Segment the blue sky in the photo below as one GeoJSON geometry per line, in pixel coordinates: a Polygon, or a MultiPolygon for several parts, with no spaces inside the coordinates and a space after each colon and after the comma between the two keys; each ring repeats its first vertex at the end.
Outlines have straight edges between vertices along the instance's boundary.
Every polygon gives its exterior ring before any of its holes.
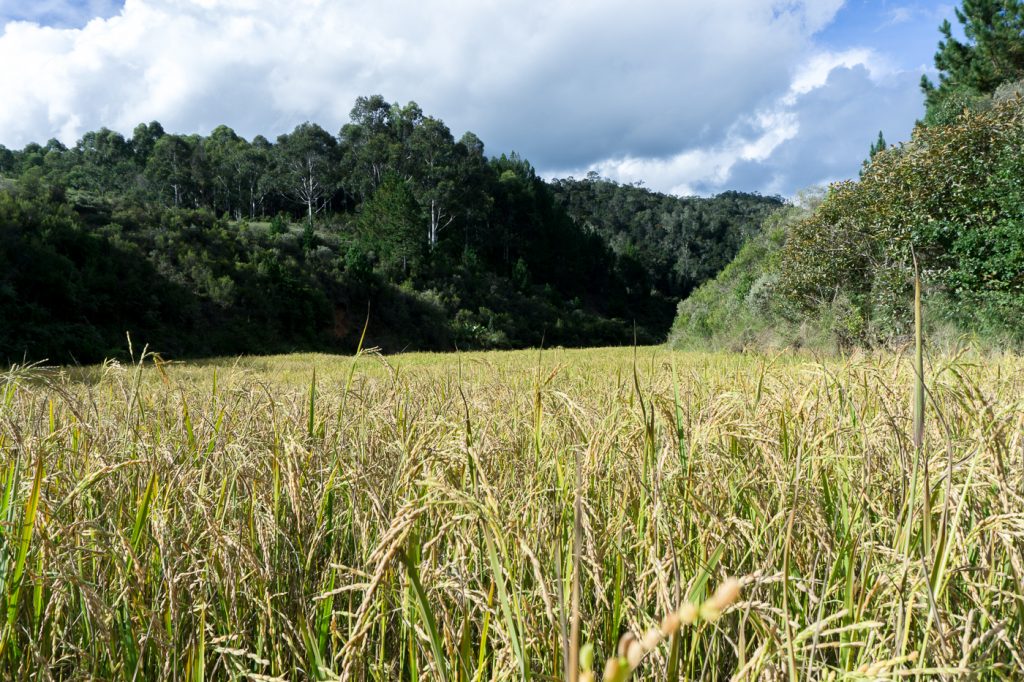
{"type": "Polygon", "coordinates": [[[955,3],[949,1],[929,0],[847,0],[835,19],[815,37],[822,44],[838,50],[861,46],[867,46],[887,55],[902,68],[911,69],[923,66],[932,67],[934,54],[940,37],[938,28],[943,19],[948,19],[954,26],[958,26],[954,12],[955,3]]]}
{"type": "Polygon", "coordinates": [[[255,0],[47,0],[0,0],[0,91],[9,95],[0,106],[0,143],[14,148],[55,137],[71,145],[86,131],[105,125],[129,134],[136,123],[156,119],[175,132],[205,132],[224,122],[242,134],[275,136],[308,119],[336,133],[358,95],[381,93],[391,101],[414,101],[449,124],[456,136],[470,129],[483,139],[490,154],[519,151],[547,176],[582,175],[592,170],[614,179],[686,195],[736,189],[791,195],[802,188],[854,176],[879,129],[890,142],[905,140],[923,109],[917,81],[930,70],[943,18],[954,20],[952,2],[917,0],[661,0],[545,0],[512,4],[504,0],[292,0],[288,3],[255,0]]]}
{"type": "Polygon", "coordinates": [[[0,0],[0,25],[12,20],[37,22],[43,25],[61,28],[78,28],[83,26],[90,20],[98,17],[108,18],[118,13],[125,6],[122,0],[0,0]]]}

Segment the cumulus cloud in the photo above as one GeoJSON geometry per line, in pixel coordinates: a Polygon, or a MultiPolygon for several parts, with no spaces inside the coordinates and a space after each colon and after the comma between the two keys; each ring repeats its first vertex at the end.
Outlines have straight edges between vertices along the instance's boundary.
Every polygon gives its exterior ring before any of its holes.
{"type": "Polygon", "coordinates": [[[829,90],[835,72],[864,67],[869,88],[891,78],[882,61],[870,52],[818,53],[812,37],[832,20],[844,0],[695,0],[670,4],[659,0],[551,0],[510,5],[500,0],[439,0],[427,3],[404,0],[294,0],[285,4],[258,0],[127,0],[120,11],[73,28],[10,20],[0,35],[0,142],[12,148],[54,136],[70,144],[87,131],[105,125],[128,134],[139,121],[159,120],[169,131],[206,132],[224,122],[245,136],[279,134],[308,119],[337,132],[358,95],[380,93],[392,101],[416,101],[429,113],[444,119],[456,134],[473,129],[493,153],[517,150],[543,171],[594,168],[623,179],[643,179],[656,188],[684,192],[726,187],[746,163],[768,168],[779,152],[809,130],[801,110],[814,94],[829,90]]]}
{"type": "MultiPolygon", "coordinates": [[[[794,190],[856,177],[860,163],[867,155],[880,130],[891,144],[909,139],[914,122],[922,113],[921,97],[918,87],[920,74],[915,72],[897,72],[880,80],[863,64],[852,66],[841,66],[832,71],[823,85],[806,93],[794,104],[794,115],[799,123],[799,132],[780,144],[764,162],[755,164],[741,160],[732,170],[730,182],[762,190],[767,193],[790,193],[794,190]]],[[[702,190],[718,189],[705,186],[702,190]]]]}
{"type": "Polygon", "coordinates": [[[663,160],[631,156],[606,159],[575,171],[564,171],[555,175],[576,175],[591,171],[622,182],[642,181],[659,190],[679,194],[709,194],[733,188],[788,195],[805,188],[854,177],[869,148],[881,130],[891,143],[908,139],[915,120],[921,113],[920,72],[902,71],[871,50],[860,48],[838,53],[818,52],[794,69],[788,90],[767,105],[749,114],[740,115],[717,145],[686,148],[663,160]]]}

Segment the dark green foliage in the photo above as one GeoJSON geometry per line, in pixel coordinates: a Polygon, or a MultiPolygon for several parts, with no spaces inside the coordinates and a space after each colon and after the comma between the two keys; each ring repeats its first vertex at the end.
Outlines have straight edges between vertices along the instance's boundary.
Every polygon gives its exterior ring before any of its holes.
{"type": "Polygon", "coordinates": [[[596,242],[607,244],[613,252],[614,263],[608,266],[625,288],[627,308],[644,313],[635,317],[659,329],[668,328],[675,313],[676,304],[697,286],[711,278],[730,262],[746,239],[758,231],[764,219],[783,204],[780,198],[729,191],[712,198],[678,197],[653,192],[638,186],[620,184],[603,179],[593,173],[583,180],[556,180],[552,185],[558,202],[575,222],[586,230],[596,242]]]}
{"type": "Polygon", "coordinates": [[[147,161],[151,157],[154,148],[157,141],[166,134],[161,124],[157,121],[153,121],[148,124],[141,123],[134,129],[130,144],[133,158],[138,167],[144,167],[147,161]]]}
{"type": "Polygon", "coordinates": [[[861,176],[862,178],[864,172],[876,155],[889,147],[885,139],[882,131],[879,131],[877,140],[870,146],[869,155],[862,165],[861,176]]]}
{"type": "Polygon", "coordinates": [[[924,75],[921,86],[926,98],[927,111],[925,119],[926,124],[940,124],[953,122],[964,109],[978,106],[1003,83],[1024,78],[1024,4],[1019,0],[964,0],[961,8],[956,9],[957,20],[962,25],[966,40],[962,42],[953,37],[951,24],[946,20],[939,29],[943,37],[935,57],[935,65],[939,72],[939,82],[937,86],[924,75]]]}
{"type": "Polygon", "coordinates": [[[89,361],[106,356],[125,346],[125,331],[121,321],[131,319],[136,338],[145,337],[154,329],[167,329],[166,344],[173,348],[184,328],[178,312],[188,309],[190,298],[178,283],[166,281],[154,267],[127,243],[101,237],[84,228],[75,214],[55,197],[33,191],[31,195],[0,190],[0,321],[0,355],[6,362],[46,358],[89,361]]]}
{"type": "Polygon", "coordinates": [[[310,349],[351,351],[369,311],[368,344],[394,350],[645,343],[662,341],[677,297],[727,262],[760,215],[778,200],[727,194],[715,200],[682,200],[609,184],[591,197],[567,180],[552,188],[517,154],[487,159],[482,142],[469,132],[456,140],[444,123],[426,115],[413,102],[401,107],[378,96],[359,99],[338,139],[310,122],[271,142],[260,136],[249,142],[224,125],[205,136],[168,134],[157,122],[137,126],[130,140],[107,129],[88,134],[70,150],[55,140],[14,152],[0,148],[0,268],[0,360],[96,361],[127,349],[125,334],[169,357],[310,349]],[[591,225],[607,214],[612,222],[596,230],[591,225]],[[683,261],[665,254],[681,245],[683,261]],[[643,215],[625,216],[639,206],[643,215]]]}
{"type": "Polygon", "coordinates": [[[360,208],[357,220],[358,235],[374,253],[377,266],[388,278],[398,281],[403,281],[419,271],[425,257],[424,246],[419,227],[419,208],[409,187],[393,174],[389,174],[360,208]]]}
{"type": "Polygon", "coordinates": [[[0,147],[0,176],[14,171],[15,164],[14,161],[14,153],[1,144],[0,147]]]}
{"type": "Polygon", "coordinates": [[[559,201],[575,221],[584,226],[610,244],[631,286],[645,286],[674,301],[686,296],[699,284],[714,276],[734,257],[743,242],[758,231],[764,219],[783,204],[782,198],[728,191],[713,198],[679,197],[652,192],[637,186],[619,184],[591,174],[584,180],[558,180],[553,185],[559,201]]]}
{"type": "Polygon", "coordinates": [[[885,150],[888,146],[885,139],[882,131],[879,131],[878,137],[875,143],[873,143],[870,149],[869,158],[873,158],[878,153],[885,150]]]}

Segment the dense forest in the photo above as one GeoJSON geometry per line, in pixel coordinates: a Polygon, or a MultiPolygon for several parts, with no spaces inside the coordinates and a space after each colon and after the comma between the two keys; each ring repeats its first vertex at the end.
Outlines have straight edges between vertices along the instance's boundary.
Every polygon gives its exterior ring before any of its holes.
{"type": "Polygon", "coordinates": [[[913,325],[913,260],[917,257],[924,287],[925,317],[932,339],[956,343],[966,336],[987,345],[1005,347],[1024,346],[1024,106],[1024,4],[1016,0],[966,0],[957,12],[966,41],[957,40],[948,21],[940,27],[942,38],[935,59],[940,81],[922,80],[927,111],[908,142],[889,148],[881,138],[872,147],[859,180],[837,183],[824,194],[778,212],[719,275],[681,304],[671,337],[677,346],[744,348],[751,345],[803,345],[840,347],[898,345],[907,341],[913,325]]]}
{"type": "Polygon", "coordinates": [[[577,224],[598,235],[610,246],[627,281],[671,301],[685,298],[699,284],[713,277],[727,265],[745,241],[759,231],[764,220],[784,204],[778,197],[752,201],[752,195],[738,192],[725,192],[712,198],[678,197],[650,191],[639,186],[617,184],[590,173],[585,180],[555,180],[552,185],[557,201],[577,224]]]}
{"type": "Polygon", "coordinates": [[[127,351],[127,337],[171,357],[299,350],[352,350],[369,320],[366,342],[389,350],[621,344],[664,340],[679,299],[723,266],[780,200],[735,192],[709,199],[679,199],[593,178],[545,183],[526,160],[514,154],[487,158],[482,141],[469,132],[457,141],[442,121],[424,114],[414,102],[401,107],[376,96],[360,98],[337,136],[310,122],[272,141],[260,136],[248,141],[223,125],[206,136],[168,134],[159,123],[140,124],[129,138],[107,128],[88,133],[71,148],[56,141],[0,151],[0,361],[92,362],[127,351]]]}

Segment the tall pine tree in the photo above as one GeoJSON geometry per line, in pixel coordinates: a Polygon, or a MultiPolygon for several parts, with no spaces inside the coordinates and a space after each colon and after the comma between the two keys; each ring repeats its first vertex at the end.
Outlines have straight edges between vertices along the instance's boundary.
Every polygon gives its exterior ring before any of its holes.
{"type": "Polygon", "coordinates": [[[861,177],[870,165],[875,156],[888,148],[888,146],[882,131],[879,131],[877,139],[870,147],[869,156],[862,164],[862,168],[860,173],[861,177]]]}
{"type": "Polygon", "coordinates": [[[962,42],[953,36],[952,24],[947,20],[939,27],[943,37],[934,58],[940,81],[936,85],[926,76],[922,77],[921,86],[926,98],[926,124],[945,123],[978,98],[991,94],[1003,83],[1024,78],[1024,3],[1020,0],[963,0],[963,7],[955,10],[958,22],[962,25],[965,38],[962,42]]]}

